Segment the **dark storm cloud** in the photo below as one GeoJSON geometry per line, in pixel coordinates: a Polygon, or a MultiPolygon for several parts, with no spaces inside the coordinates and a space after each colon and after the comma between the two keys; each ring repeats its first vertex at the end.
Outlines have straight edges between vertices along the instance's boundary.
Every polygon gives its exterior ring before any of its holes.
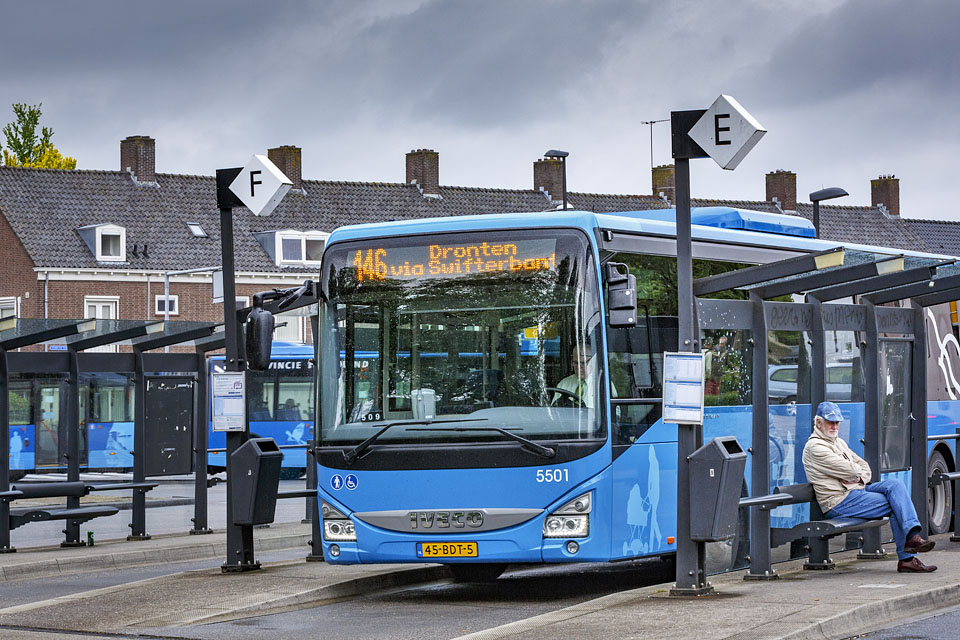
{"type": "Polygon", "coordinates": [[[341,51],[335,73],[339,86],[351,87],[357,97],[380,105],[385,109],[415,117],[429,114],[432,119],[463,126],[509,125],[529,118],[532,112],[564,110],[564,97],[577,90],[578,85],[603,64],[606,49],[619,39],[624,22],[640,29],[652,13],[647,3],[628,0],[521,2],[504,0],[484,1],[435,1],[426,3],[411,13],[375,21],[357,35],[347,50],[341,51]]]}
{"type": "Polygon", "coordinates": [[[880,87],[891,90],[924,91],[923,99],[956,96],[960,87],[960,57],[957,53],[957,27],[960,22],[960,3],[929,0],[906,2],[898,0],[850,0],[832,11],[815,15],[785,34],[787,38],[772,54],[759,80],[771,88],[774,95],[787,102],[816,103],[880,87]]]}

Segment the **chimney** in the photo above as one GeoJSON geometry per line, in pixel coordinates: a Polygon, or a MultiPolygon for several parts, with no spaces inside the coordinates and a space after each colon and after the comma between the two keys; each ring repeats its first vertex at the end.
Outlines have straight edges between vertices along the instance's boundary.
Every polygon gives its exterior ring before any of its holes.
{"type": "Polygon", "coordinates": [[[534,190],[543,190],[548,193],[552,201],[562,202],[563,198],[563,161],[558,158],[546,158],[535,161],[533,169],[534,185],[534,190]]]}
{"type": "Polygon", "coordinates": [[[675,191],[675,165],[665,165],[657,166],[652,169],[652,196],[659,197],[662,192],[664,198],[670,203],[674,203],[675,191]]]}
{"type": "Polygon", "coordinates": [[[875,207],[883,207],[888,214],[900,216],[899,180],[894,175],[882,175],[875,179],[871,180],[871,204],[875,207]]]}
{"type": "Polygon", "coordinates": [[[406,154],[406,184],[416,183],[424,197],[439,197],[439,153],[429,149],[417,149],[406,154]]]}
{"type": "Polygon", "coordinates": [[[268,149],[268,158],[292,183],[291,189],[298,190],[302,189],[301,152],[301,148],[291,145],[286,145],[275,148],[268,149]]]}
{"type": "Polygon", "coordinates": [[[778,170],[766,174],[766,201],[771,202],[775,199],[779,204],[782,211],[796,211],[796,197],[797,192],[796,183],[796,175],[793,171],[778,170]]]}
{"type": "Polygon", "coordinates": [[[147,136],[130,136],[120,142],[120,171],[131,171],[138,183],[152,183],[156,182],[155,171],[155,140],[147,136]]]}

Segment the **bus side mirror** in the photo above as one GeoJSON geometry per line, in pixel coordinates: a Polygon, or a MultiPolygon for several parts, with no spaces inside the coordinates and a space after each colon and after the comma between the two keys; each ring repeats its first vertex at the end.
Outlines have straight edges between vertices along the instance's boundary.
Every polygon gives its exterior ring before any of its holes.
{"type": "Polygon", "coordinates": [[[275,321],[274,316],[268,311],[264,310],[261,306],[256,306],[256,302],[247,319],[245,340],[248,369],[258,371],[263,371],[269,369],[272,349],[272,343],[275,321]]]}
{"type": "Polygon", "coordinates": [[[626,264],[609,262],[604,265],[605,271],[605,279],[608,289],[609,326],[614,327],[635,327],[637,323],[637,300],[636,279],[634,275],[630,274],[626,264]]]}

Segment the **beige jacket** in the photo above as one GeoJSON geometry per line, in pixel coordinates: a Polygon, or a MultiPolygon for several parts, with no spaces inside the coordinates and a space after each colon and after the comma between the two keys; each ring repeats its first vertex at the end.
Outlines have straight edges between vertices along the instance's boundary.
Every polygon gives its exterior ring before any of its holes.
{"type": "Polygon", "coordinates": [[[803,450],[802,460],[807,477],[813,486],[817,500],[823,512],[827,512],[839,504],[851,490],[864,489],[866,484],[871,480],[872,473],[868,464],[851,450],[841,437],[830,438],[815,427],[803,450]]]}

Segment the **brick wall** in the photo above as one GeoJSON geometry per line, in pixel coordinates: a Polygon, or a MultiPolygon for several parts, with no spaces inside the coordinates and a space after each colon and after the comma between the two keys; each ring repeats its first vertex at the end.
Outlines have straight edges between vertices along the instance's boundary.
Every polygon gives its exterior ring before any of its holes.
{"type": "Polygon", "coordinates": [[[891,215],[900,215],[899,179],[892,175],[882,175],[875,179],[871,180],[871,204],[875,207],[881,204],[886,208],[891,215]]]}
{"type": "Polygon", "coordinates": [[[781,170],[777,170],[766,174],[766,201],[772,202],[775,197],[784,211],[795,211],[797,193],[796,180],[797,176],[794,172],[781,170]]]}
{"type": "Polygon", "coordinates": [[[406,153],[406,183],[416,182],[420,187],[425,195],[439,195],[439,153],[429,149],[419,149],[406,153]]]}
{"type": "Polygon", "coordinates": [[[542,188],[550,194],[551,200],[559,202],[563,200],[563,164],[562,160],[554,158],[547,158],[535,161],[533,169],[534,173],[534,190],[539,190],[542,188]]]}
{"type": "Polygon", "coordinates": [[[33,263],[20,241],[9,224],[5,216],[0,215],[0,246],[4,247],[3,258],[0,262],[0,297],[21,297],[21,306],[20,313],[21,317],[42,317],[43,309],[42,305],[43,283],[37,281],[37,276],[33,269],[33,263]]]}

